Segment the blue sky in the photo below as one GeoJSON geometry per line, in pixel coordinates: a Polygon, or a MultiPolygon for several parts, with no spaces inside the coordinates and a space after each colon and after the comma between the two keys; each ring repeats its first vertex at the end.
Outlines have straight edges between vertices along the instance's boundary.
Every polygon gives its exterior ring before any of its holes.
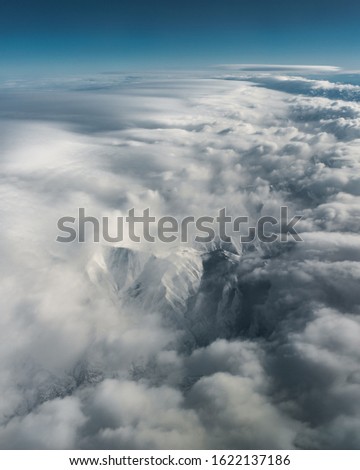
{"type": "Polygon", "coordinates": [[[185,0],[181,1],[115,0],[32,1],[2,0],[0,8],[0,66],[2,75],[15,76],[48,72],[48,74],[90,72],[109,70],[133,70],[167,68],[199,68],[219,63],[268,63],[337,65],[352,69],[360,69],[360,2],[356,0],[304,0],[300,1],[270,0],[185,0]]]}

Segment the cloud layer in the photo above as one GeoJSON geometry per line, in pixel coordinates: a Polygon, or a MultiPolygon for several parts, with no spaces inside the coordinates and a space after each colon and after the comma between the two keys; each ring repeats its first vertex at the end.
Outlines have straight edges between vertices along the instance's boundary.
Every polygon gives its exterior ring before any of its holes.
{"type": "Polygon", "coordinates": [[[0,440],[2,448],[125,448],[129,449],[184,448],[360,448],[359,289],[360,272],[359,209],[359,153],[360,124],[359,87],[284,75],[267,77],[255,75],[244,77],[102,77],[89,81],[32,87],[7,86],[0,91],[3,106],[0,111],[1,180],[1,281],[0,440]],[[127,240],[116,248],[92,244],[56,244],[56,219],[65,215],[76,216],[78,206],[95,216],[122,216],[129,208],[146,209],[159,216],[214,215],[224,206],[231,215],[248,215],[253,222],[262,215],[278,215],[280,206],[287,205],[290,213],[304,215],[299,225],[304,242],[242,245],[234,238],[233,243],[198,246],[137,245],[127,240]]]}

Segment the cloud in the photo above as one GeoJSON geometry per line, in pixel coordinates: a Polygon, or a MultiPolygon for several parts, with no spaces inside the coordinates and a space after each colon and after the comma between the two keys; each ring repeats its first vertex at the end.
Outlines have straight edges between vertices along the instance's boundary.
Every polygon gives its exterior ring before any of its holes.
{"type": "Polygon", "coordinates": [[[3,449],[41,449],[45,448],[50,449],[72,449],[75,442],[78,428],[84,423],[85,419],[80,408],[80,403],[78,399],[73,397],[67,397],[63,399],[56,398],[41,405],[33,412],[23,417],[15,417],[5,426],[0,429],[0,433],[3,449]]]}
{"type": "Polygon", "coordinates": [[[339,72],[342,68],[335,66],[306,65],[296,65],[262,64],[222,64],[215,67],[226,70],[240,71],[259,72],[277,72],[281,71],[285,72],[310,73],[322,73],[339,72]]]}
{"type": "Polygon", "coordinates": [[[127,77],[117,75],[50,84],[2,88],[0,182],[2,231],[0,249],[1,262],[0,377],[0,440],[2,448],[359,448],[359,393],[358,338],[360,301],[357,287],[360,278],[358,149],[360,112],[357,86],[285,75],[263,76],[249,71],[245,80],[238,77],[127,77]],[[235,233],[231,244],[193,245],[135,244],[129,240],[112,247],[89,243],[56,244],[56,220],[65,215],[76,216],[80,206],[93,216],[120,216],[133,207],[139,210],[149,207],[156,216],[216,215],[223,206],[233,216],[248,215],[252,223],[263,214],[278,217],[282,205],[289,206],[289,213],[304,216],[298,226],[304,242],[241,244],[235,233]]]}
{"type": "Polygon", "coordinates": [[[199,424],[195,411],[185,409],[183,405],[184,398],[180,392],[165,386],[157,387],[147,387],[141,383],[113,380],[106,380],[93,391],[85,411],[90,417],[85,432],[84,447],[97,448],[120,448],[127,449],[140,448],[144,449],[163,448],[179,449],[184,448],[200,448],[204,446],[204,431],[199,424]]]}
{"type": "MultiPolygon", "coordinates": [[[[290,75],[286,74],[268,74],[250,73],[231,75],[226,75],[221,78],[228,80],[250,81],[266,88],[281,91],[295,95],[300,94],[313,97],[324,97],[332,100],[351,101],[358,102],[360,95],[360,86],[356,84],[343,83],[340,81],[335,81],[326,80],[326,76],[320,80],[301,76],[301,70],[297,74],[295,68],[290,75]]],[[[336,74],[333,79],[336,79],[336,74]]]]}

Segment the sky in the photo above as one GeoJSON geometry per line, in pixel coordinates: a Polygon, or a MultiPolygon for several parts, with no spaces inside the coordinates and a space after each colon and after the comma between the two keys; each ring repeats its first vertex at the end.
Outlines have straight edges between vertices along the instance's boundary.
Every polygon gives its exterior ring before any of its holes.
{"type": "Polygon", "coordinates": [[[0,412],[0,449],[360,449],[360,153],[360,74],[346,72],[359,69],[359,1],[195,1],[172,2],[0,0],[0,221],[0,412]],[[280,207],[288,207],[289,217],[302,216],[296,227],[304,242],[240,242],[236,232],[229,243],[190,244],[138,243],[125,239],[123,243],[57,243],[59,218],[77,216],[80,207],[91,217],[108,217],[112,235],[118,217],[126,216],[133,207],[138,214],[149,208],[152,216],[177,218],[215,216],[222,207],[233,218],[246,215],[253,227],[262,216],[279,217],[280,207]]]}
{"type": "Polygon", "coordinates": [[[360,69],[359,47],[360,43],[359,21],[360,13],[360,2],[353,0],[306,0],[300,1],[270,0],[202,0],[190,1],[104,0],[73,0],[53,1],[35,0],[29,1],[3,0],[0,7],[0,72],[1,76],[18,77],[25,75],[72,73],[129,70],[208,67],[218,63],[262,63],[336,65],[350,69],[360,69]]]}

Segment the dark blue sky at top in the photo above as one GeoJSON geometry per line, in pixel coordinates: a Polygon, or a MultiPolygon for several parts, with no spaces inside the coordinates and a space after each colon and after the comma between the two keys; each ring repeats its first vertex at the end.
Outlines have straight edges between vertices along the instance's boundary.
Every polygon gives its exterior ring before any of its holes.
{"type": "Polygon", "coordinates": [[[0,0],[0,74],[17,75],[47,71],[53,73],[86,72],[108,70],[132,70],[168,68],[200,68],[220,63],[265,63],[337,65],[349,68],[360,68],[360,0],[304,0],[300,1],[270,0],[185,0],[181,1],[147,0],[61,0],[0,0]]]}

